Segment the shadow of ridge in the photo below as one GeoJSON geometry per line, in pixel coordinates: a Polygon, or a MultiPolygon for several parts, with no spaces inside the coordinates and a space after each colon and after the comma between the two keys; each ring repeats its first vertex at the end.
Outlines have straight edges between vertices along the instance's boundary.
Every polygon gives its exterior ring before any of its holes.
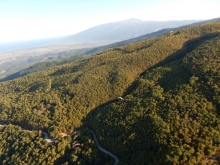
{"type": "MultiPolygon", "coordinates": [[[[167,133],[166,133],[163,120],[159,116],[155,115],[147,114],[140,115],[140,113],[136,113],[133,109],[136,105],[135,100],[130,100],[125,98],[122,100],[118,99],[114,99],[98,106],[92,110],[82,119],[82,123],[84,127],[88,127],[94,130],[101,145],[106,149],[110,151],[119,157],[120,161],[124,158],[125,154],[129,154],[133,157],[132,153],[145,152],[149,151],[149,152],[158,156],[158,159],[161,155],[160,162],[164,157],[167,151],[168,153],[167,147],[170,147],[162,143],[155,141],[153,137],[157,134],[164,134],[165,138],[167,133]],[[124,120],[126,124],[127,117],[131,115],[132,112],[131,122],[124,125],[123,122],[124,120]],[[136,135],[132,138],[129,138],[132,134],[136,135]],[[158,148],[162,148],[162,150],[158,152],[158,148]],[[161,133],[160,130],[164,127],[164,129],[161,133]],[[152,144],[147,141],[153,142],[152,144]]],[[[150,70],[159,66],[165,65],[176,60],[181,60],[186,54],[205,42],[206,40],[217,37],[220,33],[212,33],[186,42],[181,50],[179,50],[152,67],[147,70],[150,70]]],[[[136,79],[130,87],[128,87],[126,91],[123,95],[123,97],[131,93],[134,89],[138,87],[138,83],[136,79]]],[[[145,163],[155,163],[156,159],[152,158],[147,158],[145,163]]],[[[145,71],[139,76],[143,76],[147,73],[145,71]]],[[[139,109],[135,110],[138,111],[139,109]]]]}
{"type": "MultiPolygon", "coordinates": [[[[166,64],[176,60],[182,58],[188,53],[195,49],[197,47],[204,43],[205,41],[213,38],[218,37],[220,36],[220,32],[216,32],[214,33],[206,34],[200,37],[192,39],[184,43],[183,47],[179,50],[178,50],[174,53],[170,55],[160,62],[149,68],[148,70],[152,69],[156,67],[162,66],[166,64]]],[[[146,71],[139,75],[142,76],[146,71]]]]}
{"type": "MultiPolygon", "coordinates": [[[[193,50],[197,47],[205,42],[206,40],[214,38],[219,36],[220,34],[220,33],[215,33],[207,34],[197,38],[187,41],[180,50],[178,50],[172,54],[167,57],[163,60],[149,68],[141,73],[139,77],[145,77],[148,71],[150,71],[158,67],[160,67],[168,64],[174,61],[179,60],[185,56],[188,53],[193,50]]],[[[139,84],[137,80],[139,79],[137,78],[125,91],[122,95],[122,97],[123,97],[130,94],[137,88],[139,84]]],[[[185,70],[189,71],[188,69],[185,70]]]]}
{"type": "MultiPolygon", "coordinates": [[[[82,120],[84,127],[88,127],[92,129],[95,133],[101,146],[114,154],[119,158],[120,162],[127,161],[128,155],[134,160],[138,157],[136,153],[145,153],[148,151],[152,152],[156,157],[160,158],[164,156],[162,151],[158,151],[158,147],[167,149],[167,146],[158,142],[153,139],[159,133],[166,134],[166,132],[160,132],[161,128],[165,127],[163,124],[162,119],[155,116],[148,114],[135,113],[134,108],[137,103],[131,103],[131,100],[124,98],[126,99],[120,100],[116,100],[103,104],[92,110],[85,116],[82,120]],[[131,117],[131,113],[133,122],[128,122],[127,115],[131,117]],[[132,135],[136,135],[135,136],[131,138],[132,135]]],[[[141,160],[143,162],[140,164],[145,164],[154,163],[155,160],[151,157],[141,160]]],[[[139,109],[135,110],[139,112],[139,109]]]]}
{"type": "MultiPolygon", "coordinates": [[[[102,124],[98,116],[101,115],[102,117],[102,112],[105,112],[105,114],[108,114],[106,107],[108,107],[112,105],[113,104],[117,104],[117,102],[121,102],[123,100],[116,99],[114,99],[98,106],[89,112],[82,120],[82,124],[84,128],[88,127],[90,129],[94,132],[101,147],[115,155],[117,157],[118,157],[120,163],[120,156],[115,152],[114,147],[113,149],[111,145],[110,147],[108,140],[103,139],[103,136],[101,135],[106,135],[108,131],[107,129],[98,129],[97,124],[99,125],[101,123],[100,127],[101,126],[106,126],[110,128],[110,125],[107,125],[103,123],[102,124]],[[96,125],[95,123],[93,122],[96,122],[96,125]]],[[[119,127],[122,127],[122,125],[118,125],[114,127],[116,128],[119,127]]],[[[114,111],[113,107],[112,110],[114,111]]]]}
{"type": "MultiPolygon", "coordinates": [[[[163,60],[160,62],[149,68],[145,71],[141,73],[139,77],[145,76],[146,72],[160,66],[162,66],[170,63],[176,60],[180,60],[182,58],[188,53],[197,47],[202,44],[207,40],[213,38],[218,37],[220,34],[220,33],[215,33],[207,34],[202,36],[188,41],[183,45],[182,49],[181,49],[167,57],[163,60]]],[[[111,100],[104,103],[98,106],[89,112],[89,114],[94,114],[97,110],[98,112],[100,108],[104,108],[106,106],[118,101],[121,101],[117,98],[112,100],[111,100]]],[[[122,95],[122,97],[125,97],[127,95],[128,95],[138,87],[139,84],[136,79],[125,91],[122,95]]]]}

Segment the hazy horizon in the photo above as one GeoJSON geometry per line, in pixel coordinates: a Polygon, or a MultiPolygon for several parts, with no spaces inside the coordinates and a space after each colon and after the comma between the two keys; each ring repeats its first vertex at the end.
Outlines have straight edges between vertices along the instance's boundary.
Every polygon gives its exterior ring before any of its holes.
{"type": "Polygon", "coordinates": [[[220,2],[216,0],[152,0],[148,1],[144,0],[128,1],[123,0],[119,1],[114,0],[108,1],[100,1],[96,0],[92,1],[87,0],[83,1],[77,1],[65,0],[67,1],[50,0],[44,1],[13,0],[9,1],[0,1],[0,19],[1,23],[0,30],[0,43],[6,43],[31,40],[42,39],[66,36],[75,34],[95,26],[111,22],[115,22],[132,18],[139,19],[145,21],[157,21],[180,20],[204,20],[216,18],[220,16],[220,10],[218,10],[218,6],[220,6],[220,2]]]}
{"type": "MultiPolygon", "coordinates": [[[[58,36],[47,37],[39,38],[33,38],[21,40],[17,40],[6,42],[0,42],[0,44],[5,44],[18,43],[22,42],[35,41],[50,40],[54,40],[53,39],[57,40],[66,38],[77,34],[90,29],[95,27],[107,24],[121,22],[130,20],[135,19],[145,22],[167,22],[171,21],[169,22],[174,21],[189,21],[187,20],[167,20],[163,21],[149,20],[143,20],[136,18],[130,18],[126,19],[117,21],[111,22],[95,25],[91,27],[88,27],[88,28],[81,31],[79,31],[73,34],[70,34],[58,36]]],[[[191,20],[197,22],[201,21],[205,21],[203,20],[191,20]]]]}

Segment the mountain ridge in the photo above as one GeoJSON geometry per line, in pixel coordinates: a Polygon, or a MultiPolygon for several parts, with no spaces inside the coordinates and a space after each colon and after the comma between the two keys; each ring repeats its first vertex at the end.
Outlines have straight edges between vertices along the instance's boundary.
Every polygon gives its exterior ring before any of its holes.
{"type": "MultiPolygon", "coordinates": [[[[168,33],[171,31],[175,31],[179,29],[188,27],[202,24],[206,23],[217,22],[215,21],[220,21],[220,18],[217,18],[209,20],[193,23],[188,25],[180,26],[182,27],[164,29],[160,30],[159,31],[147,34],[134,38],[118,42],[111,44],[98,47],[94,48],[89,49],[91,50],[83,51],[83,49],[81,54],[91,55],[105,51],[109,49],[124,45],[129,44],[136,42],[137,42],[155,37],[168,33]]],[[[27,70],[34,70],[31,68],[35,68],[33,67],[38,66],[38,64],[34,65],[29,69],[29,68],[17,72],[2,79],[0,79],[0,82],[14,79],[15,78],[25,75],[27,74],[25,73],[31,73],[27,70]]],[[[52,64],[54,67],[53,61],[50,65],[50,61],[47,65],[45,62],[45,65],[49,66],[52,64]]],[[[131,21],[135,20],[136,21],[136,19],[132,19],[131,20],[131,21]]],[[[141,21],[142,20],[138,20],[137,18],[137,21],[141,21]]],[[[36,71],[39,71],[37,68],[36,71]]],[[[46,68],[45,66],[42,68],[46,68]]],[[[126,19],[125,21],[127,21],[126,19]]],[[[120,20],[119,22],[121,22],[120,20]]],[[[42,70],[41,68],[40,70],[42,70]]]]}
{"type": "MultiPolygon", "coordinates": [[[[147,39],[161,35],[166,33],[170,30],[168,29],[164,29],[162,30],[148,34],[135,38],[128,40],[123,41],[114,43],[109,45],[103,44],[107,46],[101,46],[97,47],[94,45],[95,48],[86,48],[90,50],[88,51],[85,50],[87,49],[76,49],[76,51],[73,50],[73,55],[78,54],[84,54],[88,55],[98,53],[101,51],[107,50],[107,49],[115,47],[120,46],[134,42],[140,41],[146,39],[147,39]]],[[[7,72],[12,72],[13,69],[11,69],[5,66],[6,68],[7,69],[2,68],[0,69],[4,72],[2,76],[1,81],[9,80],[19,76],[19,75],[23,75],[25,74],[22,74],[27,71],[21,71],[23,70],[13,73],[15,74],[11,75],[3,71],[7,70],[7,72]],[[19,72],[24,72],[22,73],[19,72]]],[[[56,52],[52,53],[49,53],[41,55],[41,56],[45,56],[45,58],[43,58],[43,62],[46,59],[52,59],[48,61],[50,61],[57,58],[52,56],[54,53],[55,57],[58,53],[59,56],[58,57],[62,56],[62,54],[70,54],[71,50],[66,52],[65,53],[62,49],[62,52],[55,53],[59,50],[53,50],[56,52]]],[[[116,24],[123,24],[122,31],[127,25],[124,24],[128,24],[129,27],[134,21],[135,25],[143,22],[145,22],[138,19],[133,18],[128,20],[120,21],[116,22],[116,24]]],[[[53,46],[53,48],[58,47],[62,47],[62,43],[61,45],[53,46]]],[[[149,22],[154,25],[155,21],[147,21],[149,22]]],[[[30,60],[33,65],[33,62],[34,58],[31,58],[30,60]]],[[[173,21],[163,21],[167,23],[168,23],[173,21]]],[[[71,43],[69,40],[67,45],[70,45],[71,43]]],[[[85,46],[88,47],[89,43],[86,43],[85,46]]],[[[21,66],[17,66],[17,68],[21,68],[21,66]]],[[[110,43],[114,41],[109,41],[106,43],[110,42],[110,43]]],[[[66,45],[63,42],[64,46],[66,45]]],[[[100,45],[102,44],[98,43],[96,44],[100,44],[100,45]]],[[[10,61],[9,59],[9,63],[10,65],[10,61]]],[[[28,67],[27,69],[24,70],[28,70],[28,67]]],[[[132,28],[131,31],[133,31],[132,28]]],[[[99,27],[101,26],[96,26],[99,27]]],[[[32,53],[34,52],[29,52],[32,53]]],[[[29,59],[28,62],[29,64],[29,59]]]]}
{"type": "Polygon", "coordinates": [[[153,37],[156,37],[162,35],[166,33],[170,33],[168,32],[173,31],[183,28],[184,28],[201,24],[209,23],[213,22],[220,21],[220,18],[216,18],[209,20],[201,21],[187,25],[185,25],[175,28],[167,28],[154,32],[137,37],[130,39],[118,42],[111,44],[98,47],[92,49],[84,53],[87,54],[93,54],[98,53],[105,50],[119,46],[121,46],[135,42],[137,42],[143,40],[149,39],[153,37]]]}
{"type": "Polygon", "coordinates": [[[67,37],[66,40],[77,41],[102,40],[106,40],[119,41],[126,40],[128,39],[137,37],[145,34],[160,30],[160,29],[169,28],[180,26],[188,24],[199,21],[197,20],[193,20],[173,21],[143,21],[135,18],[131,18],[131,19],[115,22],[108,23],[96,26],[83,31],[71,36],[67,37]]]}

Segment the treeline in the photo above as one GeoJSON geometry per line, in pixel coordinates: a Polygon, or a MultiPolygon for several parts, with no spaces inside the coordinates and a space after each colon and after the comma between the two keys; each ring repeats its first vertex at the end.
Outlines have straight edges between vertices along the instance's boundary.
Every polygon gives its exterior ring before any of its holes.
{"type": "MultiPolygon", "coordinates": [[[[52,137],[58,138],[60,132],[69,134],[80,127],[89,126],[94,129],[101,141],[102,145],[120,157],[122,164],[183,164],[187,162],[195,163],[202,160],[203,155],[214,153],[218,148],[218,140],[216,131],[218,127],[218,115],[217,111],[219,107],[218,72],[216,68],[218,59],[218,48],[212,50],[213,45],[217,46],[220,29],[220,23],[218,22],[183,29],[155,38],[115,48],[82,60],[76,60],[50,67],[45,70],[27,75],[13,80],[0,83],[0,122],[19,125],[27,129],[47,131],[52,137]],[[191,59],[197,54],[203,54],[202,48],[216,53],[215,59],[209,64],[212,69],[201,67],[204,71],[197,73],[197,65],[202,66],[198,57],[191,59]],[[125,100],[115,101],[119,96],[123,96],[125,100]],[[213,75],[206,78],[207,73],[213,75]],[[209,140],[203,140],[207,136],[209,140]],[[210,50],[205,47],[209,45],[210,50]]],[[[204,66],[212,60],[204,60],[204,66]]],[[[202,59],[208,58],[202,55],[202,59]]]]}

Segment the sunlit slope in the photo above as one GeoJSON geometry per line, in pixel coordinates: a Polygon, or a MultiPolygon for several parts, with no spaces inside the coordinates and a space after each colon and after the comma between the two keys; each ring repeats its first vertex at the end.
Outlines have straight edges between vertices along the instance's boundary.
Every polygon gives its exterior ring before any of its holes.
{"type": "MultiPolygon", "coordinates": [[[[200,38],[201,41],[218,36],[220,29],[220,23],[214,23],[192,27],[166,34],[160,37],[151,39],[112,49],[102,53],[86,59],[78,61],[74,61],[39,72],[35,73],[10,81],[0,83],[0,120],[4,122],[18,124],[23,127],[37,129],[42,129],[49,132],[54,137],[58,136],[58,132],[64,132],[80,127],[84,121],[83,118],[87,118],[87,114],[97,107],[132,91],[135,84],[134,81],[144,72],[150,68],[158,66],[182,57],[188,52],[195,49],[194,40],[200,38]]],[[[97,130],[95,123],[91,123],[96,132],[97,130]]],[[[172,88],[168,85],[167,89],[172,88]]],[[[111,124],[112,131],[113,129],[111,124]]]]}
{"type": "MultiPolygon", "coordinates": [[[[220,150],[220,92],[220,34],[214,30],[220,23],[216,23],[180,30],[177,35],[166,37],[168,38],[179,37],[183,34],[188,34],[192,31],[191,36],[196,38],[191,40],[186,45],[185,50],[188,50],[182,57],[171,62],[149,69],[134,81],[132,90],[122,99],[98,108],[91,112],[85,119],[85,125],[91,126],[100,138],[103,145],[111,150],[120,157],[121,164],[192,164],[205,163],[205,155],[211,155],[217,153],[216,151],[220,150]],[[194,37],[199,34],[201,37],[194,37]]],[[[217,160],[219,161],[218,155],[217,160]]]]}
{"type": "MultiPolygon", "coordinates": [[[[83,57],[82,53],[83,54],[89,55],[93,55],[107,50],[113,48],[145,40],[163,35],[170,32],[171,31],[176,31],[180,29],[197,25],[208,23],[215,22],[220,20],[220,18],[215,18],[217,19],[214,19],[198,22],[191,24],[175,28],[168,28],[157,31],[143,35],[142,36],[118,42],[108,45],[104,44],[104,46],[101,46],[93,48],[89,48],[77,49],[70,51],[65,51],[57,53],[51,53],[47,54],[46,53],[44,57],[27,58],[23,59],[25,61],[21,61],[22,59],[14,61],[12,61],[6,64],[5,62],[1,67],[2,71],[3,71],[1,76],[0,78],[0,82],[6,81],[8,80],[12,80],[16,78],[21,77],[34,72],[41,71],[47,69],[52,66],[56,66],[60,64],[61,63],[66,63],[67,59],[65,59],[59,62],[60,61],[55,61],[53,60],[59,59],[63,59],[64,57],[68,57],[72,56],[71,61],[73,57],[74,58],[78,58],[77,56],[83,57]],[[50,62],[42,63],[32,64],[37,62],[38,61],[48,61],[52,61],[50,62]],[[32,66],[28,68],[26,68],[28,66],[26,65],[33,65],[32,66]],[[19,63],[19,66],[15,65],[19,63]],[[27,69],[25,69],[21,70],[23,68],[27,69]]],[[[53,47],[57,49],[57,46],[53,47]]],[[[146,30],[145,33],[147,33],[146,30]]],[[[10,58],[10,53],[9,56],[10,58]]]]}

